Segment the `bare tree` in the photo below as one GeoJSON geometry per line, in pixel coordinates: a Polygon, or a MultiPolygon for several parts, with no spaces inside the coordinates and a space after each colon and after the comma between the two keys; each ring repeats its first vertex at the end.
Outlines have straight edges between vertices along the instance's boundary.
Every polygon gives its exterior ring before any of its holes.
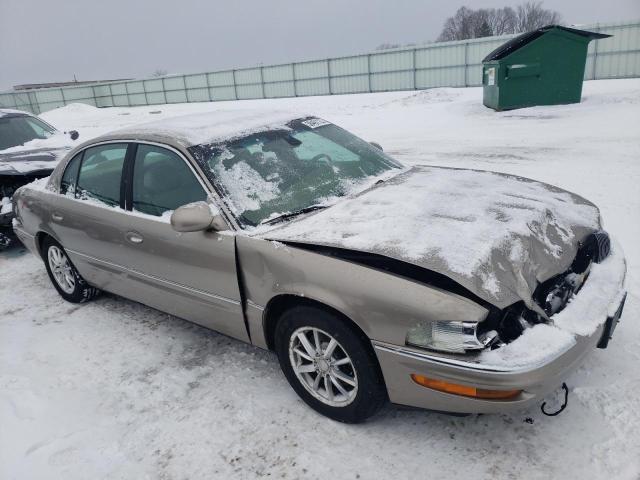
{"type": "Polygon", "coordinates": [[[489,25],[491,28],[493,35],[500,35],[513,33],[517,31],[516,24],[517,26],[517,15],[515,10],[510,7],[506,7],[499,9],[489,9],[489,25]]]}
{"type": "Polygon", "coordinates": [[[446,41],[473,38],[474,10],[468,8],[463,6],[459,8],[453,17],[448,18],[445,22],[443,29],[437,41],[446,41]]]}
{"type": "Polygon", "coordinates": [[[474,10],[464,6],[459,8],[454,15],[446,20],[438,41],[460,40],[495,35],[518,33],[535,29],[545,25],[559,23],[561,19],[557,12],[544,9],[541,1],[530,1],[516,8],[507,7],[496,9],[484,9],[474,10]]]}
{"type": "Polygon", "coordinates": [[[492,36],[493,34],[492,30],[488,22],[488,20],[484,19],[486,20],[483,20],[478,29],[476,33],[476,38],[487,37],[492,36]]]}
{"type": "Polygon", "coordinates": [[[163,69],[156,69],[151,75],[151,77],[156,78],[162,77],[167,75],[168,73],[168,71],[163,69]]]}
{"type": "Polygon", "coordinates": [[[517,32],[524,32],[534,30],[542,27],[548,25],[560,23],[561,17],[559,13],[551,10],[543,9],[541,1],[529,1],[524,4],[517,7],[517,32]]]}

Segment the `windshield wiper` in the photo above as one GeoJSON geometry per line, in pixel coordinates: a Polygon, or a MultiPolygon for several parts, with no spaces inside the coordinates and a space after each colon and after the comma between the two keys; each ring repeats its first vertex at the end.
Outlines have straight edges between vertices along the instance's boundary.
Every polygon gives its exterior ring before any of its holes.
{"type": "Polygon", "coordinates": [[[281,222],[300,215],[313,211],[327,208],[327,205],[314,205],[307,207],[291,212],[283,214],[265,221],[261,222],[261,224],[265,224],[269,225],[281,222]]]}

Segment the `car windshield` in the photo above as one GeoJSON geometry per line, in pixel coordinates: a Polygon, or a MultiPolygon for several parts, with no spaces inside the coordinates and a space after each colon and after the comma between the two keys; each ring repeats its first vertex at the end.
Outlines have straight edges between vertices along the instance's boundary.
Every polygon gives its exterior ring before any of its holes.
{"type": "Polygon", "coordinates": [[[284,220],[327,204],[333,198],[343,196],[376,177],[401,166],[380,149],[337,126],[323,120],[311,117],[292,121],[281,129],[264,131],[224,142],[191,147],[191,151],[241,225],[245,227],[276,220],[284,220]]]}
{"type": "Polygon", "coordinates": [[[4,150],[10,148],[15,147],[36,139],[44,139],[49,137],[56,132],[54,129],[40,120],[34,117],[23,115],[18,116],[0,116],[0,150],[4,150]]]}

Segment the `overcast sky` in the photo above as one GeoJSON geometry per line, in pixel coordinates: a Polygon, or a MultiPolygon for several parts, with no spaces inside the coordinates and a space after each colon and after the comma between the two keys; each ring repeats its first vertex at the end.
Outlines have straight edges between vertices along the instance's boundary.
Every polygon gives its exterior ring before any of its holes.
{"type": "MultiPolygon", "coordinates": [[[[381,43],[404,43],[430,41],[437,37],[443,23],[459,6],[467,5],[473,8],[517,5],[522,1],[504,0],[264,0],[136,0],[0,0],[0,90],[8,89],[14,84],[73,80],[74,73],[78,80],[147,77],[158,68],[174,73],[184,73],[285,62],[373,51],[381,43]]],[[[559,11],[567,25],[640,19],[640,0],[546,0],[543,6],[559,11]]]]}

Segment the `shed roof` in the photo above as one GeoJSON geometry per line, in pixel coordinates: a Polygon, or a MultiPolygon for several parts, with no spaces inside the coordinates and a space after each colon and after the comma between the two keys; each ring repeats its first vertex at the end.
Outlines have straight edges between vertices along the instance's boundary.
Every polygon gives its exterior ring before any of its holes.
{"type": "Polygon", "coordinates": [[[590,40],[611,37],[611,35],[577,29],[556,25],[549,25],[532,31],[527,32],[512,39],[491,52],[483,59],[483,62],[502,59],[517,50],[532,42],[543,35],[555,29],[564,31],[576,35],[587,38],[590,40]]]}

